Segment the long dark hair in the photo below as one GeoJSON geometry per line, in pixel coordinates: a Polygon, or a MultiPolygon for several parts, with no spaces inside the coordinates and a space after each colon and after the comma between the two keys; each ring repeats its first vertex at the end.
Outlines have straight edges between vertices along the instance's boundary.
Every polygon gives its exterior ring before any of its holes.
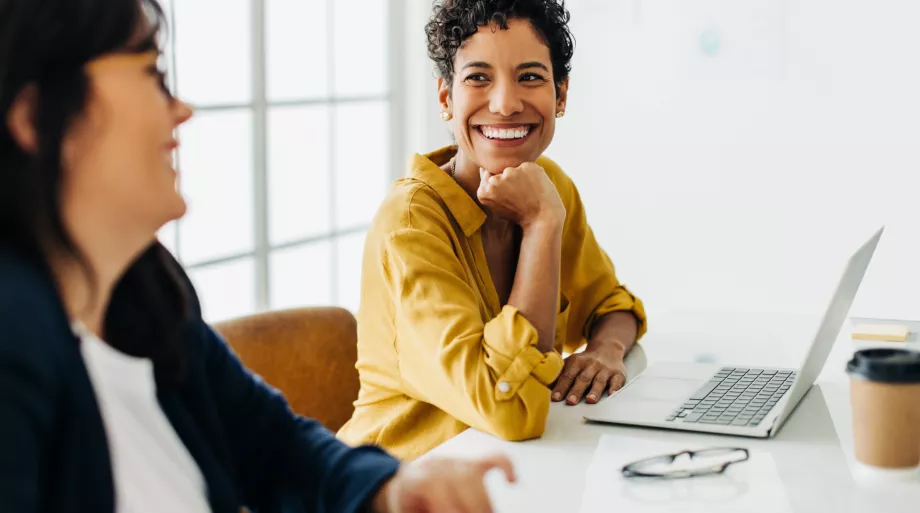
{"type": "MultiPolygon", "coordinates": [[[[47,251],[61,252],[81,264],[90,283],[95,284],[94,273],[64,227],[60,202],[62,175],[62,141],[74,122],[84,110],[90,87],[84,68],[89,61],[113,52],[144,52],[156,49],[165,25],[163,12],[156,0],[0,0],[0,174],[0,244],[22,253],[50,274],[47,251]],[[33,88],[36,102],[33,120],[37,136],[37,149],[32,152],[23,150],[14,139],[7,124],[7,116],[14,101],[27,88],[33,88]],[[137,37],[141,27],[150,27],[146,37],[137,37]]],[[[159,370],[176,379],[181,379],[185,360],[181,332],[188,318],[189,293],[186,281],[179,265],[162,245],[154,243],[130,266],[114,289],[105,319],[105,335],[108,343],[126,353],[153,359],[159,370]]]]}

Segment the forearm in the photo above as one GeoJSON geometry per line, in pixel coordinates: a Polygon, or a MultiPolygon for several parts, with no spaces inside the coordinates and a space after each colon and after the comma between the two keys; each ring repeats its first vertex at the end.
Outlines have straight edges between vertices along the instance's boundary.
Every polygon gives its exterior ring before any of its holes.
{"type": "Polygon", "coordinates": [[[588,347],[600,344],[612,344],[621,349],[624,357],[630,351],[635,344],[638,332],[638,322],[634,314],[629,311],[615,311],[599,317],[592,326],[588,343],[588,347]]]}
{"type": "Polygon", "coordinates": [[[539,337],[537,348],[544,353],[552,351],[555,337],[555,329],[559,292],[563,222],[552,221],[536,222],[524,228],[515,278],[508,303],[518,309],[521,313],[536,329],[539,337]]]}

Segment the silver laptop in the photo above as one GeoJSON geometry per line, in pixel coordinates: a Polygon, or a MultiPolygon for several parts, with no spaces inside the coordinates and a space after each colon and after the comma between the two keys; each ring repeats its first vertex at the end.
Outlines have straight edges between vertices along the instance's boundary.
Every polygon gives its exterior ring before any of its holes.
{"type": "Polygon", "coordinates": [[[585,420],[599,422],[732,435],[766,438],[774,436],[818,377],[844,322],[883,232],[882,227],[851,257],[816,333],[803,365],[798,369],[736,367],[705,364],[660,364],[651,366],[611,397],[586,411],[585,420]]]}

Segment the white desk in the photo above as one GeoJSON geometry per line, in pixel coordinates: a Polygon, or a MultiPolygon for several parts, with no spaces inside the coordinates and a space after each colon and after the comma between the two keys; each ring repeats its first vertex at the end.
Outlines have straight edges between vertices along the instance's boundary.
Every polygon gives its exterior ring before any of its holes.
{"type": "MultiPolygon", "coordinates": [[[[882,486],[867,483],[856,471],[853,452],[851,411],[845,364],[855,350],[884,343],[856,343],[849,338],[850,322],[846,324],[819,380],[773,440],[762,440],[584,423],[581,415],[586,408],[601,408],[604,404],[567,406],[558,402],[551,407],[544,438],[521,443],[508,443],[472,429],[433,450],[432,455],[472,456],[499,451],[512,457],[522,481],[513,488],[490,476],[489,487],[498,513],[587,513],[591,511],[614,512],[625,503],[623,479],[614,472],[599,479],[609,479],[610,487],[599,492],[605,497],[603,508],[594,501],[583,505],[583,496],[587,496],[586,475],[602,435],[685,444],[689,448],[733,445],[771,454],[785,498],[780,495],[759,502],[755,510],[774,513],[908,512],[917,512],[920,501],[920,481],[882,486]]],[[[656,320],[649,335],[626,362],[633,376],[647,361],[707,361],[740,366],[799,366],[815,329],[815,319],[806,317],[726,314],[702,312],[678,312],[656,320]]],[[[676,511],[719,510],[687,490],[687,480],[672,481],[673,493],[668,492],[667,507],[676,511]]],[[[920,349],[915,339],[906,346],[920,349]]],[[[595,498],[599,490],[591,489],[595,498]]]]}

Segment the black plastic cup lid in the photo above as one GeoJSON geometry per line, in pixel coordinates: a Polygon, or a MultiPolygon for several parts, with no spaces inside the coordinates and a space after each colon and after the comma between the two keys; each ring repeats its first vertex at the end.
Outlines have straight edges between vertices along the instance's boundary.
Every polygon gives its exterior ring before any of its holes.
{"type": "Polygon", "coordinates": [[[854,377],[862,378],[871,381],[890,383],[920,383],[920,352],[911,351],[900,349],[869,349],[856,352],[847,365],[847,373],[854,377]]]}

